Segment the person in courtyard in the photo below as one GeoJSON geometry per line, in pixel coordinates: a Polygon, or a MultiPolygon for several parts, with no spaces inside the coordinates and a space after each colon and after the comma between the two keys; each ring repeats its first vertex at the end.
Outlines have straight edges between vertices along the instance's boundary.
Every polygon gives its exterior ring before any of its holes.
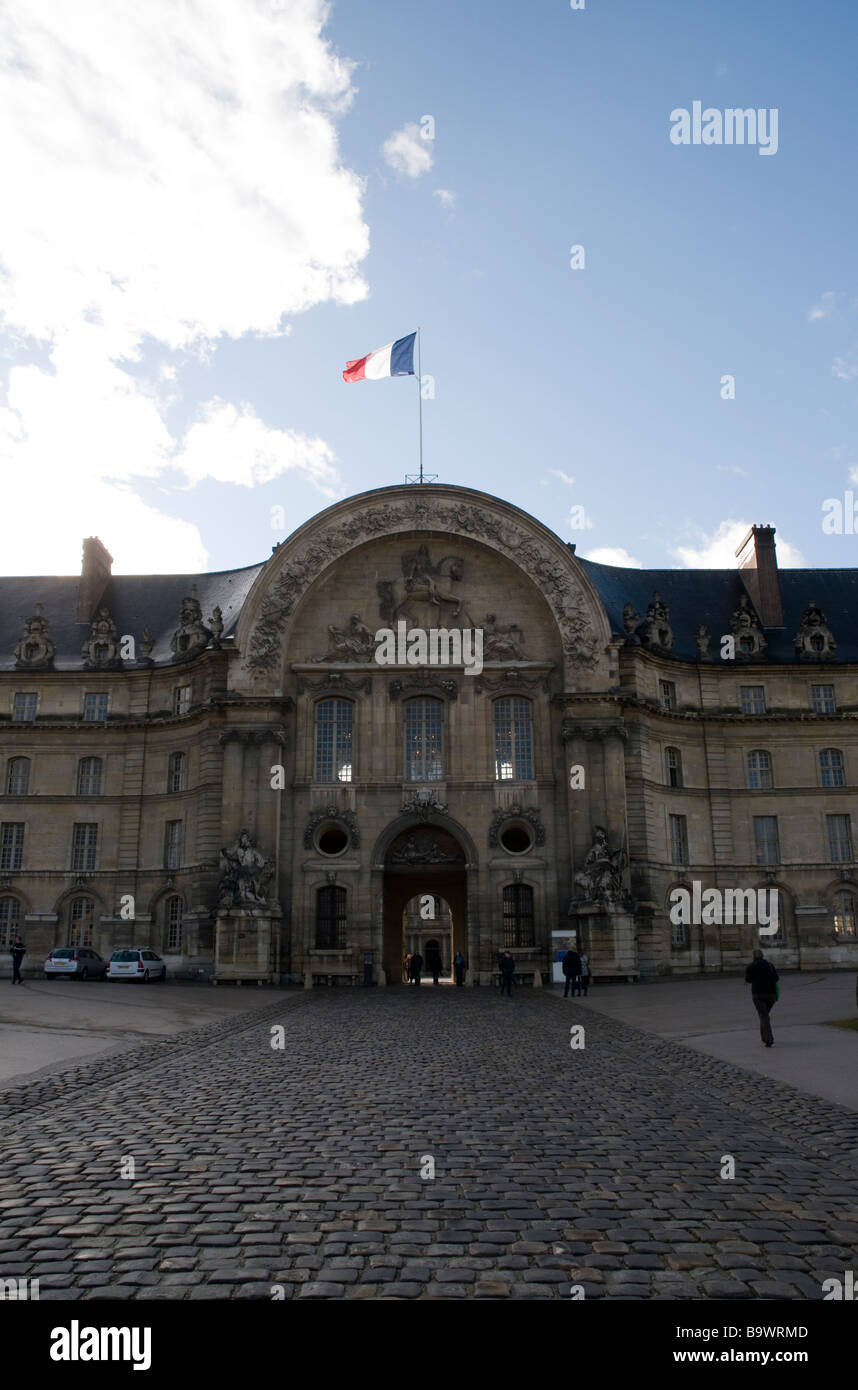
{"type": "Polygon", "coordinates": [[[588,956],[582,953],[580,958],[581,962],[581,967],[580,982],[584,997],[587,997],[590,980],[590,969],[588,956]]]}
{"type": "Polygon", "coordinates": [[[773,1046],[773,1036],[770,1019],[770,1011],[779,997],[777,988],[779,976],[773,965],[764,958],[762,950],[754,949],[752,962],[747,967],[745,977],[746,982],[751,984],[752,999],[759,1016],[761,1041],[768,1047],[773,1046]]]}
{"type": "Polygon", "coordinates": [[[427,972],[432,974],[434,986],[439,984],[439,978],[442,968],[442,960],[439,948],[431,944],[427,947],[426,964],[427,972]]]}
{"type": "Polygon", "coordinates": [[[405,956],[404,961],[404,978],[407,983],[411,983],[411,969],[412,953],[408,952],[405,956]]]}
{"type": "Polygon", "coordinates": [[[509,951],[504,951],[500,958],[501,990],[501,994],[507,993],[511,999],[515,972],[515,961],[509,951]]]}
{"type": "Polygon", "coordinates": [[[463,986],[464,982],[464,976],[466,965],[465,959],[461,952],[457,952],[454,958],[454,966],[455,982],[457,986],[463,986]]]}
{"type": "Polygon", "coordinates": [[[421,983],[421,975],[424,963],[423,958],[418,951],[412,955],[410,964],[411,980],[412,984],[419,987],[421,983]]]}
{"type": "Polygon", "coordinates": [[[579,995],[581,988],[581,958],[576,950],[570,948],[564,955],[562,961],[562,969],[565,979],[564,998],[568,997],[571,989],[573,998],[577,988],[579,995]]]}
{"type": "Polygon", "coordinates": [[[11,951],[13,970],[12,983],[24,983],[21,974],[21,965],[26,952],[25,946],[19,935],[16,935],[15,939],[11,947],[11,951]]]}

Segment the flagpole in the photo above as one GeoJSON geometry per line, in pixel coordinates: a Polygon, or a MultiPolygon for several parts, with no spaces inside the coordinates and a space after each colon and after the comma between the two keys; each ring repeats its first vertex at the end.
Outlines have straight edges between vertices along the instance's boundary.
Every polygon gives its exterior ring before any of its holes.
{"type": "Polygon", "coordinates": [[[423,484],[423,433],[422,410],[422,373],[420,327],[418,325],[417,335],[418,374],[417,372],[418,397],[419,437],[419,482],[423,484]]]}

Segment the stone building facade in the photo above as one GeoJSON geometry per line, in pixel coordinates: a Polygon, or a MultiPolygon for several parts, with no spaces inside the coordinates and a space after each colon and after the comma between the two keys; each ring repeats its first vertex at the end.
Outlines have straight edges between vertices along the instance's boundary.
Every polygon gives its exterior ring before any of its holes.
{"type": "Polygon", "coordinates": [[[267,978],[306,984],[401,980],[408,903],[429,894],[442,903],[450,953],[464,952],[470,985],[494,981],[499,950],[511,949],[523,981],[547,981],[555,933],[573,930],[603,978],[737,970],[760,937],[748,922],[670,920],[674,889],[777,890],[778,931],[761,942],[776,964],[805,970],[858,967],[852,811],[858,768],[858,571],[778,571],[772,528],[753,527],[733,571],[630,570],[594,564],[521,509],[468,488],[432,484],[383,488],[336,503],[303,525],[259,566],[197,576],[111,576],[111,558],[98,539],[86,540],[80,577],[0,580],[0,950],[20,931],[33,972],[53,945],[90,943],[104,956],[123,944],[150,945],[167,957],[171,975],[212,972],[223,922],[223,852],[244,830],[273,868],[267,892],[277,911],[267,978]],[[378,629],[483,632],[483,668],[432,661],[422,652],[381,665],[375,635],[378,629]]]}

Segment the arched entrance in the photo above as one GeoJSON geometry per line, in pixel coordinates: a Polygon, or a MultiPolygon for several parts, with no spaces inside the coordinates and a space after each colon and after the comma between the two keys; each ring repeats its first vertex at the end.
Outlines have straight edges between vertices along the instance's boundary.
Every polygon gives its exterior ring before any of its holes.
{"type": "Polygon", "coordinates": [[[388,985],[402,982],[408,905],[414,898],[429,897],[442,900],[449,909],[451,922],[450,943],[451,959],[458,950],[467,958],[467,920],[466,857],[463,848],[450,832],[433,825],[419,825],[404,830],[393,840],[386,853],[384,865],[383,963],[388,985]]]}

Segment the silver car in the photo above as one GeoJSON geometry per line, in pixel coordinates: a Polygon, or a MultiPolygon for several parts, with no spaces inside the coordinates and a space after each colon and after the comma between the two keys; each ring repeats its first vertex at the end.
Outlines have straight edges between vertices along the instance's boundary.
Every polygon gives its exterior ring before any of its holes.
{"type": "Polygon", "coordinates": [[[114,952],[110,959],[107,969],[107,979],[112,981],[117,979],[138,980],[144,983],[154,980],[164,981],[166,977],[166,964],[151,948],[124,948],[114,952]]]}
{"type": "Polygon", "coordinates": [[[107,962],[91,948],[87,947],[54,948],[44,963],[44,974],[47,979],[55,979],[64,976],[70,976],[82,979],[93,978],[105,979],[108,967],[107,962]]]}

